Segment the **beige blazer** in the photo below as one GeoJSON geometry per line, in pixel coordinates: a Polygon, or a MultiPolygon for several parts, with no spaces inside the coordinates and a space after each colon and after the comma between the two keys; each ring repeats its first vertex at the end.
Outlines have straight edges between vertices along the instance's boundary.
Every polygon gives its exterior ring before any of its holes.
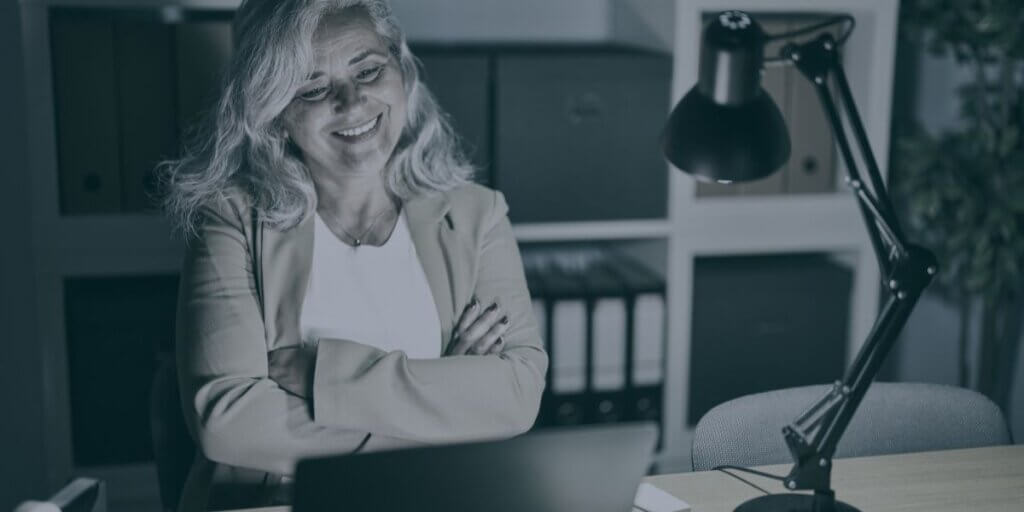
{"type": "Polygon", "coordinates": [[[177,322],[177,357],[181,395],[187,424],[200,449],[188,479],[179,509],[187,511],[271,504],[297,459],[309,455],[390,449],[407,446],[510,437],[530,429],[536,417],[548,362],[532,311],[518,250],[507,216],[507,206],[501,193],[469,184],[453,191],[410,200],[405,206],[412,238],[432,291],[441,324],[442,354],[460,313],[475,295],[484,305],[497,300],[511,319],[501,355],[444,357],[434,360],[408,360],[402,352],[386,352],[351,339],[319,339],[312,401],[289,395],[268,378],[267,351],[299,344],[299,313],[310,274],[313,234],[312,215],[296,227],[282,232],[259,224],[241,193],[206,209],[199,235],[187,250],[180,286],[177,322]]]}

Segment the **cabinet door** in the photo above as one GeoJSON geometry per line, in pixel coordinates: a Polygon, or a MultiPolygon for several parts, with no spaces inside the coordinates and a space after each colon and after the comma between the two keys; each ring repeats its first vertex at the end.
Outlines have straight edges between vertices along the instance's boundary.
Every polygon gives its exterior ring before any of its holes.
{"type": "Polygon", "coordinates": [[[158,352],[173,353],[178,277],[173,275],[69,278],[65,281],[65,313],[74,464],[79,467],[105,466],[149,461],[152,457],[149,417],[150,386],[153,380],[158,352]]]}
{"type": "Polygon", "coordinates": [[[489,57],[483,53],[474,54],[437,50],[416,53],[422,62],[423,80],[439,102],[440,106],[450,117],[453,126],[463,143],[463,148],[477,170],[477,181],[486,185],[491,184],[492,157],[491,152],[491,83],[489,67],[489,57]]]}
{"type": "Polygon", "coordinates": [[[175,157],[178,141],[176,130],[173,65],[170,59],[173,41],[171,26],[163,23],[120,20],[114,24],[117,61],[118,118],[120,127],[121,211],[139,211],[155,209],[151,198],[156,191],[154,168],[161,160],[175,157]]]}
{"type": "Polygon", "coordinates": [[[208,105],[220,74],[231,53],[230,22],[225,20],[172,23],[154,19],[140,11],[103,10],[83,16],[80,11],[55,9],[50,21],[62,214],[68,215],[102,213],[136,212],[151,209],[155,182],[153,170],[157,162],[177,156],[181,130],[196,120],[198,113],[208,105]]]}
{"type": "Polygon", "coordinates": [[[114,213],[120,210],[120,196],[119,131],[117,117],[116,81],[113,20],[106,18],[77,19],[70,15],[52,17],[50,25],[54,80],[54,92],[57,110],[56,120],[61,213],[66,214],[114,213]]]}
{"type": "Polygon", "coordinates": [[[848,337],[849,314],[853,277],[852,271],[822,254],[785,254],[779,255],[705,257],[695,259],[694,272],[688,423],[694,424],[712,407],[740,396],[775,389],[830,382],[842,376],[848,337]]]}
{"type": "Polygon", "coordinates": [[[581,54],[532,54],[500,55],[497,63],[496,186],[504,192],[509,203],[512,222],[584,221],[591,220],[661,218],[666,215],[667,187],[667,166],[661,155],[659,140],[661,128],[669,108],[670,62],[666,57],[647,54],[599,53],[581,54]]]}
{"type": "Polygon", "coordinates": [[[186,133],[210,106],[215,98],[219,80],[229,61],[232,51],[232,35],[230,21],[206,21],[181,24],[176,27],[175,40],[175,57],[177,64],[177,88],[178,116],[177,120],[179,132],[186,133]]]}

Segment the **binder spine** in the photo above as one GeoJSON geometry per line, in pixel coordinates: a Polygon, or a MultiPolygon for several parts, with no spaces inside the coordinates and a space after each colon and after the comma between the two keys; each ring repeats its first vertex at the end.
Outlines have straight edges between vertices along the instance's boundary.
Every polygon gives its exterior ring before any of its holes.
{"type": "Polygon", "coordinates": [[[543,334],[551,363],[546,378],[547,385],[537,427],[644,420],[660,421],[664,367],[664,332],[662,326],[638,324],[663,322],[664,279],[642,263],[609,250],[589,247],[569,250],[563,265],[559,263],[558,251],[526,254],[528,284],[534,299],[540,301],[545,318],[543,334]],[[637,312],[646,307],[642,316],[637,312]]]}

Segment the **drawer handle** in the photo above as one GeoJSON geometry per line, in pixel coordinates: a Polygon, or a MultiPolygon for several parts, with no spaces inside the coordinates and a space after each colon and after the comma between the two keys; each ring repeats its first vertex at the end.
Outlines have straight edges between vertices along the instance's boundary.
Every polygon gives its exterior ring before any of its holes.
{"type": "Polygon", "coordinates": [[[817,159],[813,157],[805,157],[802,162],[802,167],[803,171],[807,174],[815,174],[819,168],[817,159]]]}
{"type": "Polygon", "coordinates": [[[604,108],[603,103],[599,95],[594,93],[584,93],[578,95],[570,96],[568,103],[568,116],[571,124],[576,125],[585,121],[594,120],[602,117],[604,108]]]}

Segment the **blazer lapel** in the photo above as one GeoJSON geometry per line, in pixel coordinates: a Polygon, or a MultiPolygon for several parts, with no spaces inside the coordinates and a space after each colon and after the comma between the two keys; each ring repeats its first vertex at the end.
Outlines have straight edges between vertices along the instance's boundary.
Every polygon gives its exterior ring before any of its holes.
{"type": "Polygon", "coordinates": [[[261,284],[266,338],[268,342],[268,350],[301,343],[301,336],[299,330],[299,315],[308,284],[312,263],[314,216],[310,215],[298,225],[290,229],[283,231],[266,228],[262,229],[262,243],[257,249],[260,259],[261,284]]]}
{"type": "Polygon", "coordinates": [[[441,354],[445,352],[450,341],[455,322],[461,309],[458,305],[468,303],[469,283],[471,279],[472,247],[465,242],[465,238],[453,223],[449,213],[450,203],[447,194],[436,194],[411,200],[405,207],[414,246],[432,292],[441,325],[441,354]]]}

